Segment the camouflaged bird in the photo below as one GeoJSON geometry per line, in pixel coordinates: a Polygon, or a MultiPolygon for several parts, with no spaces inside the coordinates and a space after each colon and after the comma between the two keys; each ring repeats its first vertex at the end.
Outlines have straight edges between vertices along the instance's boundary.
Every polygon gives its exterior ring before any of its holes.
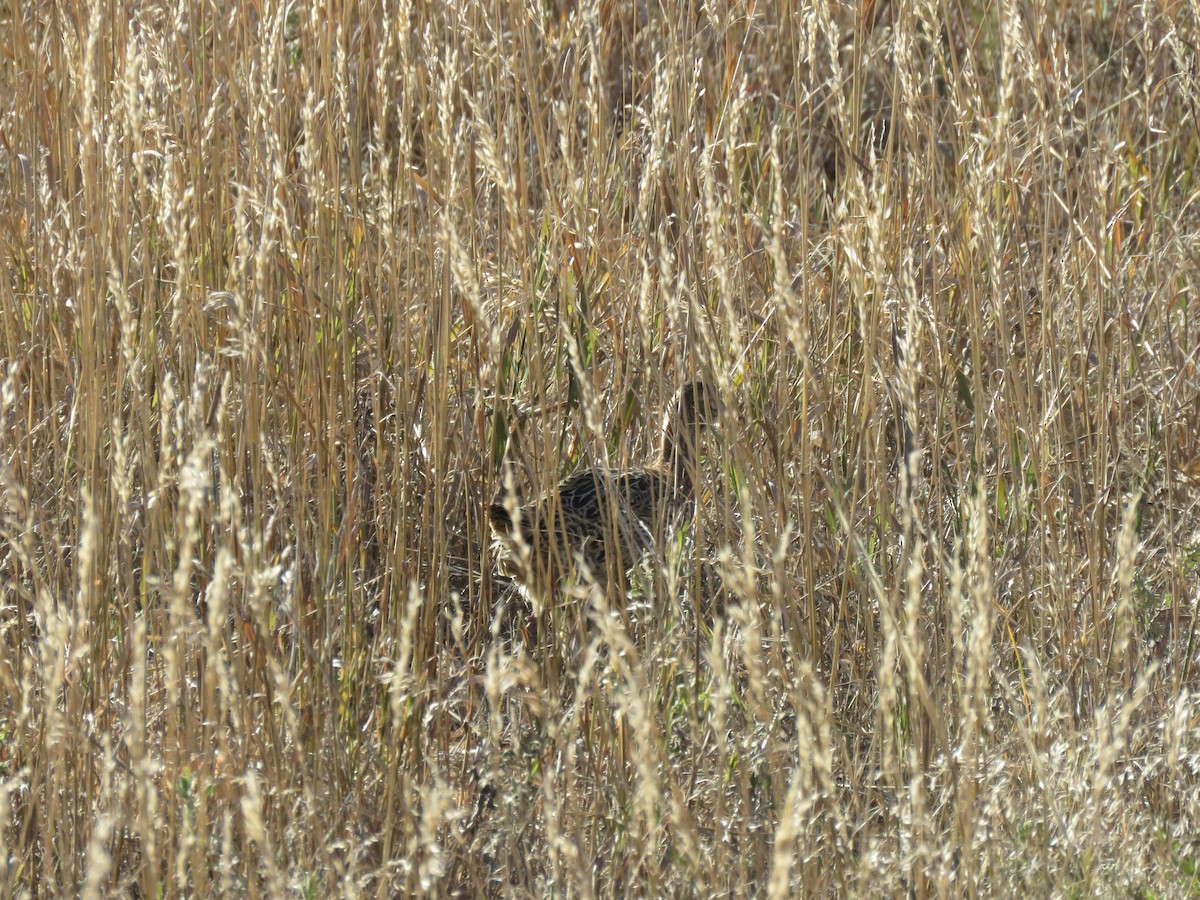
{"type": "Polygon", "coordinates": [[[666,411],[658,455],[644,467],[625,471],[592,467],[572,475],[543,497],[523,507],[497,498],[488,508],[499,572],[512,579],[535,605],[548,601],[573,579],[589,578],[605,591],[612,570],[625,572],[685,522],[693,507],[700,430],[716,423],[720,404],[714,391],[701,381],[689,381],[676,392],[666,411]]]}

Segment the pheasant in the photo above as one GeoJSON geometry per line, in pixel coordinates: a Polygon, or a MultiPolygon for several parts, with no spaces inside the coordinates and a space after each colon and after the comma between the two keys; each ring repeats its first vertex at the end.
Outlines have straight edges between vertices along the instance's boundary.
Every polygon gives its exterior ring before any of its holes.
{"type": "Polygon", "coordinates": [[[497,498],[488,509],[499,573],[512,579],[537,608],[575,578],[588,577],[603,591],[608,587],[611,568],[626,571],[675,530],[692,511],[697,470],[698,444],[701,428],[716,424],[720,406],[716,393],[701,380],[684,383],[667,406],[658,453],[648,465],[628,470],[589,468],[570,476],[541,498],[523,506],[497,498]]]}

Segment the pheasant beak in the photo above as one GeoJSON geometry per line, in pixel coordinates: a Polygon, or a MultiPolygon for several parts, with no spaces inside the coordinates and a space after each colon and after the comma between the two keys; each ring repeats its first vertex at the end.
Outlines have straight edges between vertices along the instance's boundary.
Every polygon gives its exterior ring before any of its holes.
{"type": "Polygon", "coordinates": [[[728,408],[719,397],[713,396],[711,399],[706,422],[710,427],[719,432],[723,430],[722,422],[728,408]]]}

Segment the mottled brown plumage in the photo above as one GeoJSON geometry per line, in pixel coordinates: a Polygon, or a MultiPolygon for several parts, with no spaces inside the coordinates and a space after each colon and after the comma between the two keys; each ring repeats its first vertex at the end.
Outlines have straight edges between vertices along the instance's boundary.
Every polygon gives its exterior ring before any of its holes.
{"type": "Polygon", "coordinates": [[[679,389],[672,399],[665,416],[659,452],[647,466],[626,471],[593,468],[580,471],[560,483],[557,488],[532,503],[514,507],[497,498],[488,509],[497,555],[497,570],[513,579],[534,604],[546,602],[572,578],[590,577],[603,591],[612,572],[625,572],[683,523],[692,510],[697,469],[697,442],[701,428],[716,423],[719,404],[714,391],[701,381],[691,381],[679,389]]]}

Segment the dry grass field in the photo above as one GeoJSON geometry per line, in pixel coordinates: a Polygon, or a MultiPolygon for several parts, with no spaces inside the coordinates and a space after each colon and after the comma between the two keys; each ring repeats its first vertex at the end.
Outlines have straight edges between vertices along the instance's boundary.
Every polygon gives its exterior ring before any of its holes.
{"type": "Polygon", "coordinates": [[[633,0],[209,2],[9,0],[0,6],[0,896],[277,896],[1200,897],[1200,6],[1174,0],[858,0],[633,0]],[[536,609],[496,572],[486,513],[505,485],[530,498],[586,465],[634,466],[652,455],[666,399],[687,379],[702,378],[721,396],[720,430],[706,439],[695,521],[604,592],[584,582],[536,609]]]}

